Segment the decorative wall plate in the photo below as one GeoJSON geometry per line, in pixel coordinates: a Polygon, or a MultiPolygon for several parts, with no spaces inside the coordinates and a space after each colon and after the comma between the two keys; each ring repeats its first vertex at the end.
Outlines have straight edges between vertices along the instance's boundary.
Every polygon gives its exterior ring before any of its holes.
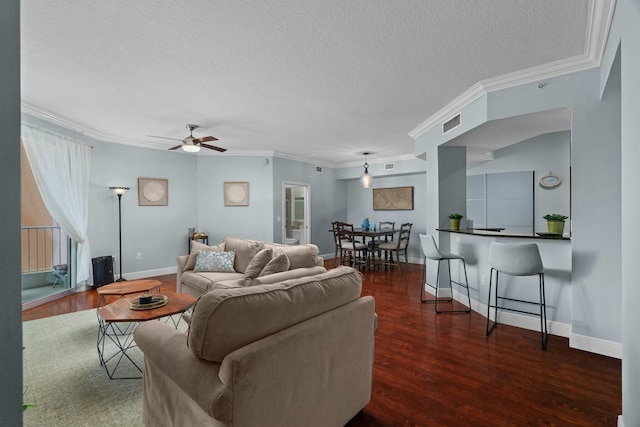
{"type": "Polygon", "coordinates": [[[140,177],[138,180],[138,190],[139,206],[168,206],[168,180],[160,178],[144,178],[140,177]]]}
{"type": "Polygon", "coordinates": [[[224,206],[249,206],[249,195],[248,182],[224,182],[224,206]]]}

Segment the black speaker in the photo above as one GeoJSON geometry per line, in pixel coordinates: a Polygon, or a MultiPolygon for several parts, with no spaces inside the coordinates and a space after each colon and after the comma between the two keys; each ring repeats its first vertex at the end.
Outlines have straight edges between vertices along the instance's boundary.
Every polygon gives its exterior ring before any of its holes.
{"type": "Polygon", "coordinates": [[[98,287],[104,285],[114,282],[113,265],[113,256],[102,256],[98,257],[92,258],[93,273],[94,283],[93,287],[98,287]]]}

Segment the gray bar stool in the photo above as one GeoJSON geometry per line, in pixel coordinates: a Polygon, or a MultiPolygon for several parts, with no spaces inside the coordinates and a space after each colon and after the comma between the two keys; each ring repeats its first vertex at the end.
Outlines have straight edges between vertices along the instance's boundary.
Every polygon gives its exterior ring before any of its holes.
{"type": "Polygon", "coordinates": [[[436,313],[466,313],[471,311],[471,307],[469,290],[466,267],[464,257],[456,254],[441,252],[438,248],[432,235],[427,235],[419,234],[420,239],[423,252],[425,256],[421,287],[421,302],[434,303],[436,313]],[[447,260],[451,292],[453,291],[452,282],[462,287],[466,288],[468,300],[468,308],[463,310],[439,310],[437,305],[441,302],[453,302],[453,297],[442,299],[438,298],[440,261],[447,260]],[[426,282],[426,259],[438,260],[437,279],[435,287],[426,282]],[[451,279],[450,260],[458,260],[462,261],[465,277],[465,283],[458,282],[451,279]],[[423,298],[424,294],[424,283],[435,289],[435,299],[427,300],[423,298]]]}
{"type": "Polygon", "coordinates": [[[498,299],[522,303],[539,305],[539,313],[500,306],[501,309],[539,316],[541,320],[541,334],[542,350],[546,349],[547,341],[547,333],[546,310],[544,282],[544,269],[537,244],[533,243],[519,244],[508,244],[492,242],[490,246],[489,262],[491,266],[488,301],[486,335],[489,336],[498,323],[497,318],[498,299]],[[532,276],[537,275],[539,279],[539,301],[528,301],[498,296],[498,281],[499,273],[515,276],[532,276]],[[494,272],[495,270],[495,288],[494,303],[491,305],[491,294],[494,272]],[[490,327],[490,310],[493,306],[494,310],[494,322],[490,327]]]}

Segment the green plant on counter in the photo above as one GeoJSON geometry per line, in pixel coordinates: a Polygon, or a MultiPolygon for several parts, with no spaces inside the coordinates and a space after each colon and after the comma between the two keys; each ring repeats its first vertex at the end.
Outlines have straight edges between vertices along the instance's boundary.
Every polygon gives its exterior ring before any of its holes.
{"type": "Polygon", "coordinates": [[[548,214],[543,217],[543,218],[548,221],[564,221],[569,218],[568,217],[560,214],[548,214]]]}
{"type": "Polygon", "coordinates": [[[458,213],[453,213],[449,214],[449,219],[460,219],[464,216],[458,213]]]}

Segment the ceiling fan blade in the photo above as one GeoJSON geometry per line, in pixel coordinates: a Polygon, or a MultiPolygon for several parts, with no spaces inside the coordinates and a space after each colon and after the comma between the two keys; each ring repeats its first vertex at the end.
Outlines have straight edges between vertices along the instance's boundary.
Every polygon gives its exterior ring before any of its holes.
{"type": "Polygon", "coordinates": [[[178,141],[183,141],[180,139],[172,138],[160,136],[148,135],[148,137],[152,137],[157,138],[166,139],[178,141]]]}
{"type": "Polygon", "coordinates": [[[179,145],[178,145],[168,149],[169,150],[175,150],[182,147],[182,144],[181,144],[179,145]]]}
{"type": "Polygon", "coordinates": [[[214,141],[218,140],[218,138],[211,136],[207,136],[205,137],[194,139],[194,142],[196,142],[200,143],[214,141]]]}
{"type": "Polygon", "coordinates": [[[215,146],[209,145],[210,144],[201,143],[201,147],[221,152],[223,152],[227,151],[226,149],[215,146]]]}

